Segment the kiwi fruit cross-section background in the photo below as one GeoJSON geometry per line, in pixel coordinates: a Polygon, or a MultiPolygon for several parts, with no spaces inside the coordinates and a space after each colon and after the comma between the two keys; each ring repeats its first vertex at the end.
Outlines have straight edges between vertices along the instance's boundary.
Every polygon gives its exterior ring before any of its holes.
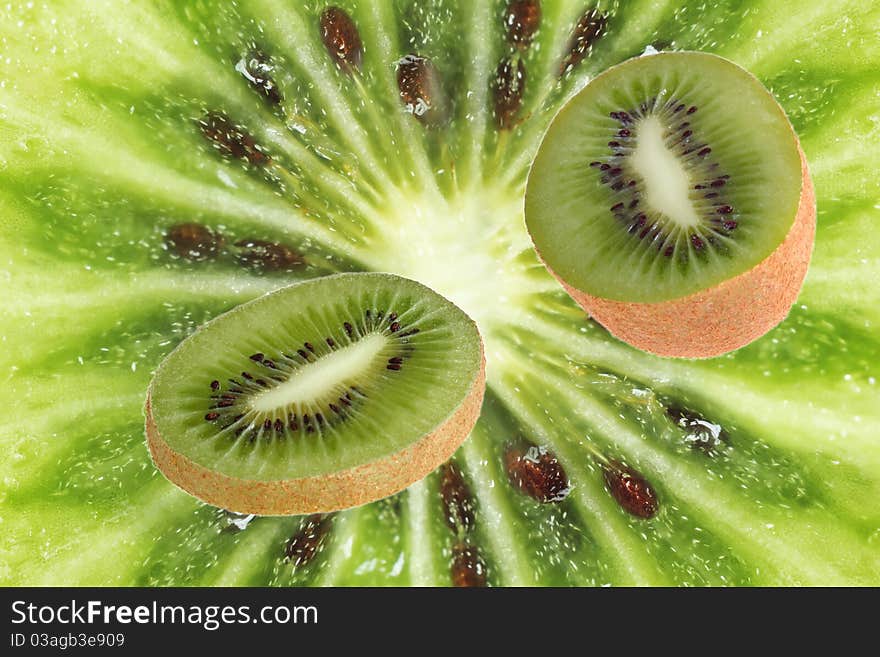
{"type": "Polygon", "coordinates": [[[6,5],[0,12],[0,274],[4,291],[2,419],[0,583],[17,585],[724,585],[880,584],[880,397],[877,386],[880,254],[877,160],[880,8],[869,2],[750,3],[398,0],[207,2],[58,2],[6,5]]]}

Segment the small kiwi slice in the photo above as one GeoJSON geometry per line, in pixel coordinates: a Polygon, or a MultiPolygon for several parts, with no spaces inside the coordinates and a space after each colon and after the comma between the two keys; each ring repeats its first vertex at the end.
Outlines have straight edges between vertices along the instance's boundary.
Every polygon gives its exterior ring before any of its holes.
{"type": "Polygon", "coordinates": [[[344,273],[295,284],[248,302],[207,323],[184,341],[160,364],[150,385],[146,403],[146,429],[149,448],[156,466],[175,484],[208,503],[239,513],[279,515],[325,512],[360,505],[398,492],[447,460],[471,430],[479,414],[485,386],[482,340],[474,322],[452,303],[418,283],[389,274],[344,273]]]}
{"type": "Polygon", "coordinates": [[[784,319],[798,294],[807,270],[814,240],[816,211],[813,188],[799,141],[781,107],[755,77],[737,65],[719,56],[695,52],[673,52],[635,57],[597,76],[560,111],[546,134],[529,175],[525,204],[526,224],[544,264],[583,308],[616,336],[641,349],[661,355],[693,358],[714,356],[739,348],[761,336],[784,319]]]}

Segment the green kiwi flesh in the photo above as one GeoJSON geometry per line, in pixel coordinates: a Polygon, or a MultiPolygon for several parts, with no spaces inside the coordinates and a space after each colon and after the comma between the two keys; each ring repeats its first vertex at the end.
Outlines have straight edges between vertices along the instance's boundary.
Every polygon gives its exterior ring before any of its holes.
{"type": "MultiPolygon", "coordinates": [[[[321,21],[329,3],[274,0],[122,3],[115,0],[8,2],[0,13],[0,287],[2,292],[0,419],[0,584],[8,586],[342,586],[877,585],[880,581],[880,285],[880,151],[876,147],[880,79],[877,2],[806,0],[791,7],[752,0],[604,2],[446,0],[332,1],[352,18],[359,40],[337,19],[342,45],[329,52],[321,21]],[[801,296],[785,321],[765,337],[721,359],[662,360],[619,341],[582,312],[536,258],[523,219],[523,195],[530,164],[552,117],[591,80],[649,45],[661,50],[709,50],[744,66],[770,88],[788,114],[809,159],[820,209],[815,253],[801,296]],[[169,483],[153,465],[144,443],[144,396],[156,368],[172,349],[209,319],[282,286],[340,271],[390,271],[427,284],[477,319],[486,346],[488,387],[479,422],[449,463],[393,497],[325,516],[251,518],[202,503],[169,483]],[[430,61],[448,102],[444,122],[411,111],[398,82],[401,60],[412,54],[430,61]],[[218,139],[221,111],[273,159],[266,166],[250,142],[218,139]]],[[[619,616],[635,628],[654,612],[619,608],[619,616]]]]}
{"type": "Polygon", "coordinates": [[[204,469],[233,478],[257,481],[293,480],[344,471],[397,454],[443,425],[473,390],[482,369],[481,340],[475,324],[456,306],[418,283],[389,274],[353,273],[330,276],[288,286],[237,307],[206,324],[179,345],[159,366],[149,390],[149,413],[156,430],[170,448],[204,469]]]}
{"type": "Polygon", "coordinates": [[[786,116],[771,94],[747,71],[720,56],[695,52],[673,52],[639,56],[612,68],[596,77],[559,112],[544,137],[530,173],[526,199],[526,222],[537,249],[548,266],[569,285],[592,296],[627,302],[657,302],[680,298],[711,287],[747,271],[768,257],[786,238],[797,214],[803,182],[797,139],[786,116]]]}

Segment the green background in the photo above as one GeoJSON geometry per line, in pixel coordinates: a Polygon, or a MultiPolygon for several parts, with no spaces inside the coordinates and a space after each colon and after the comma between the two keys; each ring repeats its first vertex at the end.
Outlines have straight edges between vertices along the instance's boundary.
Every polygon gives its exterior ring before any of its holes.
{"type": "Polygon", "coordinates": [[[56,2],[13,3],[0,9],[0,470],[0,583],[36,585],[451,584],[456,567],[452,548],[461,540],[480,552],[489,584],[880,584],[880,336],[880,199],[877,169],[880,127],[880,7],[870,2],[601,2],[607,25],[580,65],[559,81],[558,67],[574,24],[592,4],[544,1],[542,28],[524,57],[528,78],[516,128],[499,132],[493,116],[492,72],[509,51],[503,37],[503,2],[416,0],[339,2],[353,15],[365,47],[361,74],[337,71],[321,43],[318,21],[323,2],[56,2]],[[818,232],[814,259],[801,297],[784,324],[734,355],[701,362],[662,360],[628,348],[586,319],[537,262],[522,224],[522,194],[532,153],[555,110],[593,75],[649,46],[717,52],[748,68],[774,93],[795,125],[812,170],[818,198],[818,232]],[[390,271],[419,280],[452,299],[476,319],[487,342],[489,393],[479,424],[455,457],[475,508],[473,528],[458,536],[446,525],[437,474],[388,500],[332,516],[309,559],[293,559],[303,518],[257,518],[241,531],[223,511],[202,505],[167,482],[151,465],[144,442],[142,405],[153,368],[205,319],[293,280],[360,268],[390,271]],[[523,439],[550,449],[564,467],[573,489],[561,503],[541,504],[511,485],[503,460],[508,444],[523,439]],[[449,101],[450,122],[429,128],[404,112],[397,96],[394,62],[411,51],[433,59],[449,101]],[[276,162],[269,171],[225,159],[204,139],[194,122],[207,111],[224,111],[247,128],[276,162]],[[601,464],[619,460],[638,470],[656,491],[659,513],[650,521],[629,515],[607,491],[601,464]],[[175,256],[163,244],[169,225],[202,222],[225,236],[225,248],[216,260],[195,263],[175,256]],[[310,264],[295,272],[271,272],[240,266],[234,243],[247,237],[282,243],[303,253],[310,264]],[[284,109],[269,106],[234,68],[253,43],[272,55],[284,109]],[[690,446],[695,428],[678,426],[666,409],[672,402],[723,428],[727,441],[709,452],[690,446]]]}

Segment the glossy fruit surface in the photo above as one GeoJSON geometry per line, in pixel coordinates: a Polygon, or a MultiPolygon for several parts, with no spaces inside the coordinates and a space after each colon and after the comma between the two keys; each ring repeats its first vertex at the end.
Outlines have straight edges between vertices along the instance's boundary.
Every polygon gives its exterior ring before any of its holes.
{"type": "Polygon", "coordinates": [[[803,2],[795,13],[781,3],[541,2],[540,26],[511,43],[504,2],[431,0],[337,2],[359,32],[356,41],[337,16],[329,48],[321,24],[324,2],[87,2],[60,0],[49,3],[11,3],[0,9],[0,279],[2,294],[0,421],[0,581],[6,584],[348,584],[600,585],[605,584],[880,584],[880,337],[879,162],[880,8],[869,2],[803,2]],[[700,362],[670,362],[630,348],[587,319],[538,261],[525,230],[522,207],[526,175],[540,138],[558,108],[590,78],[650,46],[718,52],[752,72],[774,93],[792,121],[811,166],[819,210],[815,253],[803,291],[788,319],[766,336],[731,356],[700,362]],[[454,459],[459,478],[438,472],[391,499],[330,516],[280,519],[239,517],[199,503],[169,484],[152,466],[144,443],[143,404],[151,373],[170,351],[207,319],[292,281],[355,269],[391,272],[422,282],[455,302],[476,320],[486,343],[488,391],[481,419],[454,459]],[[493,80],[505,57],[526,72],[520,98],[517,74],[493,80]]]}

